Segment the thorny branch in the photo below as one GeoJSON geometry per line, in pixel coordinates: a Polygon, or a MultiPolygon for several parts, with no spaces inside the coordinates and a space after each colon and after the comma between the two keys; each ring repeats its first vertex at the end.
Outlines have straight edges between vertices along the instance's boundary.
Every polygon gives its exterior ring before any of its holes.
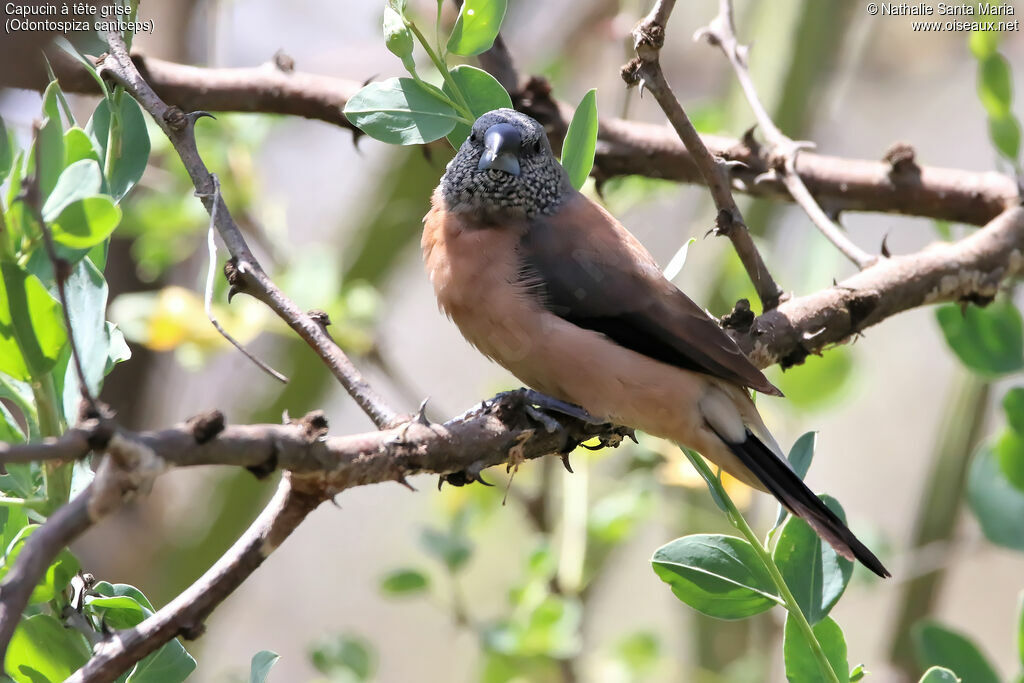
{"type": "MultiPolygon", "coordinates": [[[[877,160],[851,159],[803,151],[795,161],[797,174],[828,214],[849,211],[889,212],[981,226],[1019,201],[1016,181],[1005,174],[940,168],[917,164],[911,150],[908,158],[877,160]]],[[[132,58],[141,74],[164,101],[174,102],[183,112],[197,110],[274,113],[303,117],[353,129],[341,112],[349,98],[359,90],[360,82],[288,70],[274,64],[247,68],[205,68],[175,63],[135,54],[132,58]]],[[[599,182],[623,175],[637,175],[688,183],[705,183],[696,161],[674,132],[656,124],[607,118],[601,121],[594,173],[599,182]]],[[[742,163],[728,168],[734,189],[753,196],[793,200],[781,179],[764,176],[768,168],[759,150],[741,140],[713,135],[701,136],[713,156],[742,163]]],[[[554,148],[560,149],[572,109],[552,99],[550,87],[545,80],[533,77],[512,93],[517,106],[546,125],[554,148]]],[[[62,53],[50,56],[55,71],[66,92],[99,94],[98,86],[79,64],[62,53]]],[[[4,72],[2,85],[43,90],[47,81],[4,72]]]]}
{"type": "Polygon", "coordinates": [[[775,283],[753,241],[731,191],[728,167],[730,163],[712,155],[689,119],[665,78],[660,64],[659,55],[665,39],[665,27],[674,5],[674,0],[658,0],[652,10],[633,30],[636,58],[623,67],[622,75],[626,83],[648,90],[655,98],[697,165],[709,189],[718,212],[715,231],[729,237],[757,292],[764,310],[774,309],[785,297],[781,288],[775,283]]]}
{"type": "Polygon", "coordinates": [[[796,159],[801,150],[814,147],[810,142],[795,142],[784,134],[775,124],[761,102],[749,73],[747,58],[749,47],[738,43],[735,32],[731,0],[720,0],[718,14],[707,27],[700,29],[694,39],[706,38],[709,43],[720,48],[730,62],[743,91],[770,146],[766,156],[769,168],[768,174],[778,174],[794,201],[802,207],[813,223],[830,242],[862,271],[879,259],[869,255],[854,244],[846,235],[841,227],[829,217],[814,198],[796,171],[796,159]]]}
{"type": "Polygon", "coordinates": [[[263,269],[251,251],[222,198],[215,190],[215,181],[198,153],[194,132],[195,121],[206,112],[186,113],[176,107],[170,107],[160,99],[143,78],[129,56],[122,38],[117,34],[108,34],[110,52],[99,68],[102,77],[114,80],[138,101],[167,135],[186,168],[205,207],[215,221],[217,230],[232,256],[225,269],[231,289],[229,297],[238,292],[249,294],[266,304],[296,331],[321,357],[348,392],[379,428],[397,423],[398,415],[366,382],[358,370],[319,324],[280,291],[263,269]]]}

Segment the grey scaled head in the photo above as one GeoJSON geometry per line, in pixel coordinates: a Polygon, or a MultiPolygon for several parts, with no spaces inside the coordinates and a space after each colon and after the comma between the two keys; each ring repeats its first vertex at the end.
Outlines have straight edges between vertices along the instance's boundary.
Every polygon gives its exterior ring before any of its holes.
{"type": "Polygon", "coordinates": [[[448,166],[441,182],[442,193],[449,211],[474,213],[477,217],[493,220],[550,214],[556,210],[568,192],[573,192],[567,175],[553,155],[543,127],[531,117],[511,109],[503,108],[486,113],[477,119],[470,134],[448,166]]]}

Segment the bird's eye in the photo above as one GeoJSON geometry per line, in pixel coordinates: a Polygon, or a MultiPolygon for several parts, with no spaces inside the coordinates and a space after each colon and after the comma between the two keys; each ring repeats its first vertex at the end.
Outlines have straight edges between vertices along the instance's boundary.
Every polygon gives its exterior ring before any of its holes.
{"type": "Polygon", "coordinates": [[[541,150],[541,142],[539,138],[534,141],[532,148],[533,146],[533,152],[538,154],[541,150]]]}

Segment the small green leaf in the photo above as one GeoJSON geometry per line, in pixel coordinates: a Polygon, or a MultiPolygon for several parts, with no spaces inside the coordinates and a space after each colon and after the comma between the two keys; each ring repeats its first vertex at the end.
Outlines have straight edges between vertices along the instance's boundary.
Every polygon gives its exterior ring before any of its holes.
{"type": "MultiPolygon", "coordinates": [[[[792,616],[787,614],[784,632],[784,656],[787,680],[791,683],[817,683],[828,680],[803,633],[792,616]]],[[[842,630],[833,619],[827,617],[811,628],[840,683],[849,683],[849,672],[847,660],[847,648],[842,630]]]]}
{"type": "Polygon", "coordinates": [[[676,596],[691,607],[707,615],[723,619],[740,619],[763,612],[782,602],[770,577],[754,550],[747,541],[736,537],[710,534],[684,536],[656,550],[652,558],[652,563],[655,573],[670,586],[676,596]]]}
{"type": "Polygon", "coordinates": [[[1024,552],[1024,492],[1012,485],[1003,475],[995,453],[991,447],[983,446],[976,453],[970,466],[967,487],[967,497],[969,505],[980,524],[984,534],[992,543],[1024,552]]]}
{"type": "MultiPolygon", "coordinates": [[[[450,70],[449,74],[461,93],[466,97],[470,110],[475,118],[496,109],[513,107],[510,96],[496,79],[485,71],[469,65],[460,65],[450,70]]],[[[472,131],[470,125],[459,122],[447,137],[457,150],[472,131]]],[[[450,97],[454,99],[455,95],[446,79],[441,89],[450,97]]]]}
{"type": "Polygon", "coordinates": [[[1001,54],[997,52],[990,54],[979,62],[978,87],[978,97],[991,118],[1002,118],[1011,113],[1012,97],[1012,77],[1009,64],[1001,54]]]}
{"type": "Polygon", "coordinates": [[[447,45],[448,50],[456,55],[469,56],[477,55],[491,48],[499,32],[507,7],[507,0],[464,0],[447,45]]]}
{"type": "Polygon", "coordinates": [[[67,205],[54,219],[52,228],[54,241],[71,249],[88,249],[106,239],[119,224],[121,217],[121,209],[107,195],[95,195],[76,200],[67,205]]]}
{"type": "Polygon", "coordinates": [[[86,126],[85,131],[92,139],[105,160],[105,167],[110,169],[110,176],[106,178],[108,185],[108,192],[118,202],[140,179],[147,165],[151,148],[145,116],[139,104],[125,93],[121,98],[118,107],[119,135],[114,135],[113,144],[108,150],[109,133],[111,122],[111,99],[101,100],[86,126]]]}
{"type": "Polygon", "coordinates": [[[945,667],[955,672],[958,676],[971,683],[999,683],[1000,679],[988,660],[971,640],[961,634],[933,622],[927,621],[916,626],[913,633],[918,661],[922,669],[935,666],[945,667]]]}
{"type": "Polygon", "coordinates": [[[614,649],[615,656],[625,667],[632,677],[630,680],[644,680],[648,678],[656,666],[661,655],[661,644],[656,633],[649,631],[638,631],[619,640],[614,649]]]}
{"type": "Polygon", "coordinates": [[[1019,370],[1024,366],[1024,335],[1020,313],[1010,300],[1001,299],[993,302],[984,308],[969,304],[962,312],[959,304],[947,304],[936,309],[936,316],[948,345],[967,367],[985,376],[993,377],[1019,370]]]}
{"type": "Polygon", "coordinates": [[[14,156],[14,149],[11,138],[7,130],[2,117],[0,117],[0,185],[5,180],[11,169],[14,156]]]}
{"type": "Polygon", "coordinates": [[[827,408],[843,397],[854,375],[855,362],[853,352],[846,346],[831,349],[821,355],[809,355],[802,364],[794,366],[784,371],[776,371],[772,373],[771,379],[786,396],[787,402],[804,411],[811,412],[827,408]]]}
{"type": "Polygon", "coordinates": [[[44,202],[42,209],[43,218],[48,224],[55,220],[69,204],[100,192],[102,185],[102,172],[97,161],[90,159],[82,159],[72,163],[63,170],[53,190],[44,202]]]}
{"type": "Polygon", "coordinates": [[[385,5],[383,19],[383,30],[387,49],[401,59],[406,69],[411,73],[415,73],[415,63],[413,59],[414,39],[412,32],[406,24],[401,14],[389,5],[385,5]]]}
{"type": "Polygon", "coordinates": [[[38,132],[30,162],[38,174],[40,196],[45,197],[52,191],[64,166],[63,128],[59,112],[59,103],[60,88],[56,81],[51,81],[43,95],[43,108],[44,118],[38,132]],[[34,167],[38,162],[38,168],[34,167]]]}
{"type": "MultiPolygon", "coordinates": [[[[801,435],[793,445],[788,455],[789,464],[801,479],[805,478],[813,459],[816,446],[817,432],[811,431],[801,435]]],[[[780,504],[777,511],[776,520],[773,530],[779,527],[789,514],[787,510],[780,504]]]]}
{"type": "Polygon", "coordinates": [[[995,442],[994,447],[1000,470],[1005,479],[1020,491],[1024,492],[1024,435],[1013,430],[1005,430],[995,442]]]}
{"type": "Polygon", "coordinates": [[[485,650],[521,657],[539,657],[566,658],[578,652],[580,648],[581,609],[578,600],[547,594],[524,615],[520,609],[512,618],[504,620],[488,628],[483,635],[485,650]]]}
{"type": "Polygon", "coordinates": [[[461,118],[459,114],[448,104],[439,98],[422,83],[409,78],[393,78],[384,81],[371,83],[360,90],[346,104],[344,112],[346,117],[361,130],[372,137],[387,143],[405,145],[420,144],[436,140],[449,134],[461,118]]]}
{"type": "Polygon", "coordinates": [[[126,595],[118,595],[113,597],[99,596],[87,596],[86,601],[87,611],[102,619],[110,627],[116,629],[125,629],[132,628],[152,614],[133,597],[126,595]]]}
{"type": "Polygon", "coordinates": [[[86,58],[63,36],[59,36],[53,41],[59,48],[77,60],[93,78],[97,83],[101,91],[105,96],[109,96],[109,90],[107,84],[99,74],[95,66],[92,61],[86,58]]]}
{"type": "Polygon", "coordinates": [[[456,572],[463,568],[470,558],[472,551],[472,545],[467,537],[455,531],[443,532],[430,528],[422,530],[421,541],[426,551],[436,558],[442,561],[451,572],[456,572]]]}
{"type": "MultiPolygon", "coordinates": [[[[825,618],[844,592],[853,571],[853,562],[837,554],[830,545],[822,540],[802,518],[790,517],[783,526],[773,553],[774,560],[807,620],[813,625],[825,618]]],[[[845,522],[845,514],[838,501],[828,496],[820,496],[824,503],[845,522]]]]}
{"type": "Polygon", "coordinates": [[[374,657],[370,647],[363,639],[352,636],[340,636],[323,640],[310,651],[310,658],[314,667],[320,672],[335,680],[358,681],[369,681],[374,671],[374,657]]]}
{"type": "Polygon", "coordinates": [[[16,379],[26,381],[34,377],[42,377],[53,368],[66,341],[66,335],[59,303],[49,294],[38,278],[13,263],[1,263],[0,268],[0,371],[16,379]]]}
{"type": "Polygon", "coordinates": [[[933,221],[933,226],[936,232],[943,241],[952,241],[952,225],[949,221],[937,219],[933,221]]]}
{"type": "Polygon", "coordinates": [[[38,614],[22,620],[18,625],[10,642],[4,663],[6,672],[18,683],[36,683],[62,681],[84,665],[90,656],[90,649],[82,634],[64,627],[59,620],[49,614],[38,614]]]}
{"type": "Polygon", "coordinates": [[[650,491],[635,485],[624,487],[596,501],[591,508],[587,521],[589,538],[593,541],[606,546],[623,542],[632,535],[636,528],[653,510],[653,501],[650,491]]]}
{"type": "Polygon", "coordinates": [[[86,159],[91,159],[98,164],[100,163],[100,153],[93,143],[93,141],[83,129],[74,127],[67,130],[64,134],[65,164],[65,173],[68,167],[76,162],[86,159]]]}
{"type": "Polygon", "coordinates": [[[249,683],[265,683],[269,675],[270,670],[281,657],[275,651],[263,650],[253,656],[251,662],[249,679],[249,683]]]}
{"type": "Polygon", "coordinates": [[[865,668],[863,664],[860,664],[851,669],[849,676],[850,683],[855,683],[863,679],[869,672],[865,668]]]}
{"type": "Polygon", "coordinates": [[[585,94],[577,108],[569,125],[563,145],[561,163],[568,174],[573,188],[580,189],[588,177],[593,166],[598,130],[598,114],[595,88],[585,94]]]}
{"type": "Polygon", "coordinates": [[[997,51],[1000,37],[999,31],[972,31],[969,35],[968,41],[969,47],[972,53],[979,61],[989,57],[997,51]]]}
{"type": "Polygon", "coordinates": [[[1024,387],[1013,387],[1007,391],[1002,400],[1002,407],[1007,418],[1010,428],[1024,436],[1024,387]]]}
{"type": "Polygon", "coordinates": [[[989,117],[988,122],[990,139],[997,150],[1003,157],[1012,162],[1016,161],[1019,155],[1021,142],[1021,130],[1019,121],[1011,113],[998,117],[989,117]]]}
{"type": "Polygon", "coordinates": [[[919,683],[961,683],[961,679],[952,671],[947,668],[937,666],[933,666],[926,671],[922,676],[919,683]]]}
{"type": "Polygon", "coordinates": [[[196,668],[196,661],[176,638],[166,643],[159,649],[138,662],[126,679],[124,683],[181,683],[187,679],[196,668]]]}
{"type": "Polygon", "coordinates": [[[421,593],[427,590],[430,584],[427,576],[423,572],[413,569],[400,569],[391,572],[384,576],[380,583],[380,588],[383,593],[393,596],[406,596],[421,593]]]}

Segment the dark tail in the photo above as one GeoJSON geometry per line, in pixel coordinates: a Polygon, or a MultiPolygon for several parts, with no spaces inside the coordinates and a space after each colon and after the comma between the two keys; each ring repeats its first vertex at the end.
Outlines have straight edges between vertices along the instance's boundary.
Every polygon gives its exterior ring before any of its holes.
{"type": "Polygon", "coordinates": [[[825,540],[841,555],[851,560],[856,559],[880,577],[885,578],[892,576],[878,559],[828,507],[809,489],[788,464],[762,442],[748,429],[746,433],[746,440],[740,444],[729,443],[727,439],[722,439],[733,453],[791,513],[805,520],[819,536],[825,540]]]}

